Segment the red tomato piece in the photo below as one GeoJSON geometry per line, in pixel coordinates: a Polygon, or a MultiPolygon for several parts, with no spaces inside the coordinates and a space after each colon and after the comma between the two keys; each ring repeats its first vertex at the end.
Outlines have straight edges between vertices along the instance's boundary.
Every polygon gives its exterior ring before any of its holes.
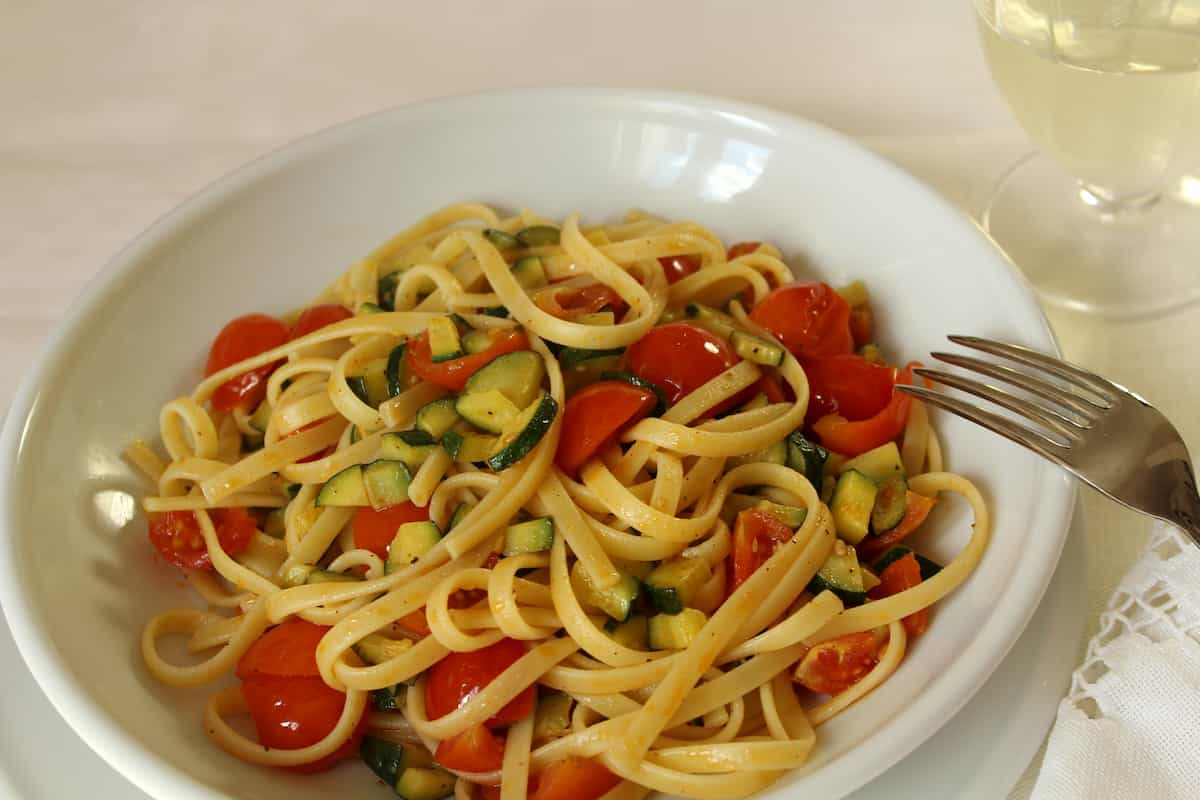
{"type": "MultiPolygon", "coordinates": [[[[824,446],[836,452],[849,456],[858,455],[895,439],[903,430],[907,422],[911,406],[911,397],[905,393],[893,391],[891,399],[877,414],[859,421],[850,421],[838,414],[827,415],[817,420],[812,427],[824,446]]],[[[907,369],[897,374],[897,383],[910,383],[912,373],[907,369]]]]}
{"type": "MultiPolygon", "coordinates": [[[[915,557],[911,552],[889,564],[880,574],[880,584],[867,593],[870,599],[875,600],[891,596],[916,586],[922,582],[920,567],[915,557]]],[[[929,608],[926,607],[906,617],[902,621],[908,636],[913,637],[920,635],[929,627],[929,608]]]]}
{"type": "Polygon", "coordinates": [[[428,508],[414,505],[410,500],[398,505],[379,511],[367,506],[356,508],[353,524],[353,539],[356,548],[368,550],[383,559],[387,558],[389,548],[400,526],[407,522],[429,520],[428,508]]]}
{"type": "Polygon", "coordinates": [[[246,680],[263,675],[281,677],[316,677],[320,675],[316,660],[316,646],[329,629],[325,626],[319,626],[298,618],[291,618],[267,631],[255,641],[239,661],[236,672],[237,677],[246,680]]]}
{"type": "Polygon", "coordinates": [[[551,763],[531,778],[529,800],[596,800],[619,784],[622,780],[594,758],[568,757],[551,763]]]}
{"type": "Polygon", "coordinates": [[[731,246],[727,253],[727,260],[731,261],[739,257],[755,252],[761,247],[762,243],[757,241],[746,241],[737,243],[731,246]]]}
{"type": "MultiPolygon", "coordinates": [[[[425,692],[426,714],[430,720],[438,719],[462,706],[527,652],[525,645],[517,640],[506,638],[478,651],[460,653],[454,651],[432,666],[428,673],[425,692]]],[[[536,699],[536,687],[530,686],[486,722],[487,726],[498,727],[526,718],[532,713],[536,699]]]]}
{"type": "Polygon", "coordinates": [[[529,349],[529,340],[523,331],[515,329],[494,331],[491,347],[481,352],[438,363],[433,363],[428,338],[428,332],[424,332],[418,337],[409,341],[405,356],[407,366],[420,378],[455,392],[461,392],[471,375],[499,356],[514,351],[529,349]]]}
{"type": "Polygon", "coordinates": [[[427,616],[425,607],[422,607],[398,619],[395,623],[409,632],[423,637],[431,634],[431,630],[428,624],[427,616]]]}
{"type": "Polygon", "coordinates": [[[601,449],[650,412],[657,403],[657,398],[651,390],[632,385],[624,381],[611,380],[590,384],[570,397],[565,406],[561,436],[555,458],[557,464],[563,471],[572,476],[601,449]]]}
{"type": "Polygon", "coordinates": [[[736,364],[739,359],[727,342],[702,328],[687,322],[676,322],[652,328],[629,347],[626,353],[626,365],[630,372],[662,388],[669,403],[673,404],[702,385],[736,364]]]}
{"type": "MultiPolygon", "coordinates": [[[[149,514],[149,539],[163,557],[180,567],[192,569],[202,569],[211,568],[211,561],[199,523],[192,511],[169,511],[149,514]]],[[[216,529],[218,540],[224,550],[232,556],[246,549],[257,527],[254,519],[241,508],[212,509],[208,512],[216,529]]]]}
{"type": "Polygon", "coordinates": [[[766,395],[768,402],[772,404],[778,403],[789,402],[794,398],[790,386],[784,386],[772,371],[764,370],[761,378],[751,388],[755,394],[761,392],[766,395]]]}
{"type": "MultiPolygon", "coordinates": [[[[204,375],[209,376],[234,364],[285,344],[289,338],[288,327],[281,321],[265,314],[249,314],[232,320],[221,330],[211,346],[204,375]]],[[[213,409],[226,414],[236,408],[250,409],[257,407],[265,397],[267,379],[272,371],[281,364],[281,360],[238,375],[218,387],[211,398],[213,409]]]]}
{"type": "Polygon", "coordinates": [[[628,305],[618,293],[606,284],[597,282],[571,289],[564,289],[554,293],[552,303],[557,305],[557,309],[551,312],[557,316],[574,317],[597,312],[607,308],[612,310],[615,318],[619,321],[628,309],[628,305]]]}
{"type": "Polygon", "coordinates": [[[870,309],[866,307],[852,309],[849,323],[852,336],[855,347],[861,347],[873,341],[873,315],[870,309]]]}
{"type": "Polygon", "coordinates": [[[661,257],[658,260],[663,268],[668,284],[673,284],[686,277],[699,271],[702,265],[702,260],[699,255],[690,254],[686,255],[677,255],[661,257]]]}
{"type": "Polygon", "coordinates": [[[810,424],[826,415],[837,414],[851,421],[868,419],[881,411],[893,397],[896,372],[893,368],[872,363],[857,355],[839,355],[808,360],[803,365],[810,384],[810,402],[806,418],[810,424]]]}
{"type": "Polygon", "coordinates": [[[482,800],[500,800],[501,794],[500,786],[480,785],[478,788],[478,797],[482,800]]]}
{"type": "Polygon", "coordinates": [[[505,743],[482,724],[478,724],[461,733],[443,740],[439,744],[434,756],[435,761],[448,769],[467,772],[489,772],[502,769],[505,743]]]}
{"type": "Polygon", "coordinates": [[[773,290],[749,312],[751,320],[776,336],[800,360],[849,353],[853,351],[853,341],[849,326],[850,306],[835,290],[824,282],[788,284],[773,290]]]}
{"type": "Polygon", "coordinates": [[[730,594],[734,591],[771,557],[780,546],[792,538],[794,531],[771,514],[762,511],[746,510],[739,513],[736,518],[732,551],[730,558],[731,572],[729,578],[730,594]]]}
{"type": "Polygon", "coordinates": [[[332,324],[352,317],[353,313],[344,306],[337,304],[323,304],[306,308],[300,315],[292,327],[290,334],[290,339],[296,339],[332,324]]]}
{"type": "MultiPolygon", "coordinates": [[[[320,677],[284,677],[259,675],[243,682],[241,692],[253,719],[260,744],[268,748],[295,750],[315,744],[328,735],[336,725],[343,711],[347,695],[328,687],[320,677]]],[[[355,757],[366,726],[366,715],[363,714],[349,740],[330,756],[308,763],[286,768],[290,771],[307,774],[328,769],[342,759],[355,757]]]]}
{"type": "Polygon", "coordinates": [[[878,662],[878,642],[873,632],[865,631],[847,635],[821,643],[810,649],[798,666],[794,678],[798,683],[819,694],[837,695],[862,679],[878,662]]]}
{"type": "Polygon", "coordinates": [[[904,516],[896,527],[881,534],[867,537],[858,547],[860,557],[870,559],[882,554],[908,536],[924,522],[936,502],[934,498],[907,491],[906,496],[906,504],[904,516]]]}

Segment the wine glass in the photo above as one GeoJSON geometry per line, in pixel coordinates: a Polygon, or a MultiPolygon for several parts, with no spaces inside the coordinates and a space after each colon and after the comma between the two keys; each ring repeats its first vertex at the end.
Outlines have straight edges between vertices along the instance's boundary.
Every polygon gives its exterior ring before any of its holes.
{"type": "Polygon", "coordinates": [[[1200,299],[1200,208],[1174,190],[1184,176],[1200,167],[1200,0],[973,0],[985,56],[994,80],[1017,119],[1041,151],[1024,157],[1003,175],[981,217],[985,228],[1019,265],[1048,302],[1082,311],[1125,317],[1160,314],[1200,299]]]}

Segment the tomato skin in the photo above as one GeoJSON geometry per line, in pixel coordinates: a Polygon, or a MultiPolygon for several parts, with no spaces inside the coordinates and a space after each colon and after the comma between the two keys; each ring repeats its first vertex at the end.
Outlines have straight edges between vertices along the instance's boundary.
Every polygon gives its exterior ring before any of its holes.
{"type": "Polygon", "coordinates": [[[900,523],[894,528],[881,534],[868,536],[857,548],[861,558],[869,559],[882,554],[905,538],[922,524],[935,504],[936,500],[909,490],[906,494],[905,514],[900,523]]]}
{"type": "Polygon", "coordinates": [[[851,421],[858,421],[870,418],[880,412],[892,398],[896,372],[893,368],[872,363],[857,355],[839,355],[808,360],[803,364],[810,387],[810,400],[806,420],[809,424],[829,414],[837,414],[851,421]]]}
{"type": "Polygon", "coordinates": [[[662,266],[668,284],[673,284],[686,277],[699,271],[702,265],[702,260],[699,255],[689,254],[659,257],[658,261],[662,266]]]}
{"type": "Polygon", "coordinates": [[[514,351],[529,349],[529,340],[522,330],[509,329],[497,332],[494,336],[491,347],[484,351],[439,363],[433,363],[427,331],[418,337],[410,340],[405,354],[406,364],[418,377],[454,392],[461,392],[470,376],[499,356],[514,351]]]}
{"type": "Polygon", "coordinates": [[[505,743],[482,724],[477,724],[461,733],[441,741],[434,755],[434,760],[448,769],[467,772],[489,772],[502,769],[505,743]]]}
{"type": "MultiPolygon", "coordinates": [[[[286,677],[259,675],[242,682],[241,693],[254,721],[259,743],[265,747],[279,749],[298,749],[312,745],[324,738],[336,726],[345,705],[346,694],[329,688],[320,677],[286,677]]],[[[351,738],[332,754],[316,761],[286,768],[290,771],[305,774],[326,770],[342,759],[355,757],[368,720],[364,712],[351,738]]]]}
{"type": "Polygon", "coordinates": [[[688,322],[674,322],[653,328],[630,346],[626,353],[626,366],[630,372],[662,388],[667,396],[668,403],[673,404],[705,383],[736,364],[739,360],[727,342],[702,328],[688,322]]]}
{"type": "MultiPolygon", "coordinates": [[[[195,569],[211,569],[211,559],[206,547],[199,523],[191,510],[149,513],[149,537],[152,544],[165,559],[182,568],[195,569]]],[[[255,520],[241,508],[218,509],[208,510],[221,545],[230,556],[242,552],[249,545],[257,526],[255,520]]]]}
{"type": "Polygon", "coordinates": [[[657,403],[657,396],[650,390],[632,385],[624,381],[610,380],[591,384],[572,395],[565,405],[561,435],[555,459],[560,469],[572,476],[601,449],[638,421],[647,416],[657,403]]]}
{"type": "Polygon", "coordinates": [[[352,317],[353,313],[344,306],[337,304],[323,304],[306,308],[297,319],[290,332],[290,339],[296,339],[332,324],[352,317]]]}
{"type": "Polygon", "coordinates": [[[596,800],[619,784],[622,780],[595,759],[576,756],[554,761],[531,778],[530,800],[596,800]]]}
{"type": "Polygon", "coordinates": [[[428,507],[417,506],[409,500],[398,505],[379,511],[367,506],[357,508],[352,525],[354,544],[356,548],[368,550],[383,559],[387,558],[389,548],[399,528],[403,523],[415,521],[425,521],[429,519],[428,507]]]}
{"type": "Polygon", "coordinates": [[[316,677],[320,675],[315,655],[317,645],[330,627],[316,625],[299,618],[291,618],[270,629],[256,640],[238,662],[236,676],[244,681],[261,676],[288,677],[316,677]]]}
{"type": "MultiPolygon", "coordinates": [[[[255,313],[239,317],[226,324],[219,333],[211,346],[205,369],[205,377],[209,376],[234,364],[285,344],[289,337],[288,327],[281,321],[268,315],[255,313]]],[[[230,379],[216,388],[211,399],[212,407],[218,412],[229,413],[235,408],[250,409],[258,406],[265,396],[267,377],[282,361],[261,366],[230,379]]]]}
{"type": "MultiPolygon", "coordinates": [[[[859,421],[850,421],[837,414],[825,415],[811,425],[822,445],[836,452],[851,457],[865,452],[895,439],[903,430],[907,422],[911,406],[911,397],[905,393],[893,390],[892,398],[877,414],[859,421]]],[[[896,383],[910,383],[912,373],[907,369],[897,375],[896,383]]]]}
{"type": "Polygon", "coordinates": [[[614,317],[619,321],[628,309],[628,305],[615,290],[603,283],[596,282],[584,286],[571,289],[564,289],[554,293],[550,308],[544,309],[557,316],[571,318],[600,311],[606,307],[613,311],[614,317]]]}
{"type": "MultiPolygon", "coordinates": [[[[918,585],[922,580],[919,563],[911,552],[889,564],[879,575],[880,583],[867,594],[871,600],[886,598],[918,585]]],[[[929,622],[929,608],[926,607],[903,618],[902,622],[909,637],[915,637],[927,630],[929,622]]]]}
{"type": "Polygon", "coordinates": [[[785,386],[772,372],[764,370],[762,376],[752,387],[753,393],[762,392],[770,404],[789,402],[794,399],[790,386],[785,386]]]}
{"type": "Polygon", "coordinates": [[[853,352],[853,341],[849,326],[850,306],[833,288],[823,282],[808,283],[792,283],[773,290],[749,312],[750,319],[777,337],[800,360],[853,352]]]}
{"type": "Polygon", "coordinates": [[[811,648],[797,667],[794,678],[798,683],[819,694],[837,695],[862,679],[878,662],[877,653],[878,641],[871,631],[862,631],[823,642],[811,648]]]}
{"type": "Polygon", "coordinates": [[[735,523],[734,538],[730,561],[729,592],[733,592],[773,555],[778,548],[792,538],[794,531],[772,515],[764,511],[746,510],[738,514],[735,523]]]}
{"type": "MultiPolygon", "coordinates": [[[[480,650],[466,653],[452,652],[428,670],[425,691],[426,712],[428,719],[435,720],[459,708],[527,652],[525,645],[521,642],[510,638],[506,638],[480,650]]],[[[485,723],[490,727],[498,727],[526,718],[532,713],[536,699],[536,687],[531,685],[485,723]]]]}
{"type": "Polygon", "coordinates": [[[479,785],[478,788],[478,794],[479,800],[500,800],[501,794],[500,786],[479,785]]]}
{"type": "Polygon", "coordinates": [[[757,251],[763,242],[755,241],[746,241],[734,244],[727,250],[727,260],[731,261],[737,258],[757,251]]]}

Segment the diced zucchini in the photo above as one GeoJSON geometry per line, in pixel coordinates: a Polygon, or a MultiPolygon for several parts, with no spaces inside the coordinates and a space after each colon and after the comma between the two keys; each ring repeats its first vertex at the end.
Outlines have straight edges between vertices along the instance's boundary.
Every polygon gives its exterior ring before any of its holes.
{"type": "Polygon", "coordinates": [[[658,650],[675,650],[687,648],[707,622],[707,616],[696,608],[685,608],[680,614],[659,614],[649,618],[648,633],[648,640],[650,648],[658,650]]]}
{"type": "Polygon", "coordinates": [[[751,411],[766,407],[770,403],[767,396],[764,392],[759,392],[749,401],[739,408],[739,412],[751,411]]]}
{"type": "Polygon", "coordinates": [[[871,515],[871,528],[876,533],[880,533],[890,530],[900,524],[905,515],[906,507],[907,483],[904,477],[900,475],[893,475],[880,483],[871,515]]]}
{"type": "Polygon", "coordinates": [[[384,459],[394,460],[402,462],[412,471],[420,467],[437,446],[437,442],[428,432],[421,430],[410,430],[398,432],[391,432],[383,434],[380,439],[379,456],[384,459]]]}
{"type": "Polygon", "coordinates": [[[551,518],[546,517],[531,520],[508,526],[506,531],[502,554],[508,556],[546,551],[550,549],[553,543],[554,533],[554,526],[551,518]]]}
{"type": "Polygon", "coordinates": [[[846,463],[849,459],[844,455],[834,452],[829,452],[823,469],[823,474],[835,476],[839,475],[843,470],[846,463]]]}
{"type": "Polygon", "coordinates": [[[351,444],[356,443],[362,439],[361,432],[357,425],[351,425],[350,430],[349,439],[351,444]]]}
{"type": "Polygon", "coordinates": [[[480,330],[471,330],[462,336],[462,346],[466,354],[476,354],[485,351],[491,347],[492,343],[492,339],[486,331],[480,330]]]}
{"type": "Polygon", "coordinates": [[[455,397],[444,397],[426,404],[417,411],[415,421],[416,427],[430,435],[435,441],[440,440],[445,433],[458,424],[461,418],[455,409],[455,397]]]}
{"type": "Polygon", "coordinates": [[[707,330],[723,338],[729,339],[738,329],[735,320],[727,314],[705,305],[697,303],[689,303],[686,308],[687,316],[707,330]]]}
{"type": "Polygon", "coordinates": [[[404,461],[380,459],[365,465],[361,471],[368,499],[373,509],[382,510],[408,501],[408,490],[411,479],[411,474],[404,461]]]}
{"type": "Polygon", "coordinates": [[[579,324],[595,326],[610,326],[616,323],[615,313],[610,310],[605,310],[581,315],[575,318],[573,321],[579,324]]]}
{"type": "Polygon", "coordinates": [[[383,313],[384,309],[379,304],[368,302],[364,302],[359,305],[357,312],[357,315],[368,315],[372,314],[383,313]]]}
{"type": "Polygon", "coordinates": [[[862,604],[865,600],[865,586],[862,569],[859,564],[855,548],[838,539],[826,561],[808,584],[807,590],[815,594],[827,589],[838,595],[847,607],[862,604]]]}
{"type": "Polygon", "coordinates": [[[451,317],[436,317],[430,320],[428,327],[428,334],[431,358],[434,363],[442,362],[461,357],[463,352],[457,327],[451,317]]]}
{"type": "Polygon", "coordinates": [[[688,606],[697,593],[712,576],[711,567],[704,558],[676,558],[662,563],[647,576],[644,582],[651,601],[657,609],[665,614],[679,614],[688,606]]]}
{"type": "Polygon", "coordinates": [[[466,516],[476,505],[475,503],[465,502],[459,504],[455,509],[449,521],[447,530],[452,529],[462,521],[466,516]]]}
{"type": "Polygon", "coordinates": [[[652,382],[626,371],[614,370],[609,370],[601,373],[599,377],[603,380],[620,380],[641,388],[648,389],[654,393],[658,401],[654,409],[650,412],[650,416],[658,416],[664,413],[668,407],[667,397],[663,389],[652,382]]]}
{"type": "Polygon", "coordinates": [[[372,701],[376,710],[383,711],[401,711],[405,708],[406,702],[407,687],[403,684],[396,684],[391,686],[378,689],[372,691],[372,701]]]}
{"type": "Polygon", "coordinates": [[[480,313],[488,316],[500,318],[507,318],[509,315],[508,309],[503,306],[494,306],[480,309],[480,313]]]}
{"type": "Polygon", "coordinates": [[[496,452],[499,438],[495,436],[468,431],[451,430],[446,432],[442,438],[442,446],[452,457],[457,463],[475,463],[485,461],[496,452]]]}
{"type": "Polygon", "coordinates": [[[569,368],[563,368],[562,372],[563,376],[565,395],[569,397],[586,386],[603,379],[603,375],[614,371],[620,364],[620,355],[613,355],[594,359],[586,360],[569,368]]]}
{"type": "Polygon", "coordinates": [[[405,768],[405,746],[366,734],[360,742],[360,756],[369,768],[382,780],[390,786],[394,785],[399,775],[405,768]]]}
{"type": "Polygon", "coordinates": [[[778,366],[783,363],[785,352],[783,348],[760,337],[740,331],[734,331],[730,337],[730,341],[736,353],[742,358],[757,364],[768,366],[778,366]]]}
{"type": "Polygon", "coordinates": [[[389,397],[386,373],[387,359],[376,359],[367,363],[361,375],[351,376],[346,377],[347,384],[359,399],[372,408],[376,408],[389,397]]]}
{"type": "Polygon", "coordinates": [[[853,308],[861,307],[867,304],[869,300],[868,292],[864,283],[860,280],[856,280],[835,290],[853,308]]]}
{"type": "Polygon", "coordinates": [[[559,692],[537,698],[533,736],[534,741],[540,743],[550,740],[560,738],[570,732],[570,714],[573,703],[572,696],[559,692]]]}
{"type": "Polygon", "coordinates": [[[489,228],[482,231],[483,236],[496,247],[501,250],[509,250],[521,247],[521,242],[513,235],[497,229],[489,228]]]}
{"type": "Polygon", "coordinates": [[[653,561],[633,561],[621,559],[613,559],[614,566],[620,571],[632,576],[640,581],[644,581],[647,576],[656,568],[657,564],[653,561]]]}
{"type": "Polygon", "coordinates": [[[785,440],[781,440],[763,449],[735,457],[731,461],[731,466],[753,463],[759,463],[786,464],[788,460],[788,445],[785,440]]]}
{"type": "Polygon", "coordinates": [[[521,409],[498,390],[467,392],[456,399],[455,409],[461,417],[482,430],[498,434],[504,431],[519,416],[521,409]]]}
{"type": "Polygon", "coordinates": [[[633,614],[625,621],[620,623],[613,621],[606,625],[605,629],[608,634],[615,642],[631,649],[640,650],[649,650],[648,633],[648,618],[640,614],[633,614]]]}
{"type": "Polygon", "coordinates": [[[558,412],[558,403],[547,393],[542,391],[539,397],[535,399],[500,437],[493,455],[487,458],[487,465],[496,472],[506,469],[517,463],[533,449],[553,424],[558,412]]]}
{"type": "Polygon", "coordinates": [[[378,306],[385,311],[395,311],[395,296],[397,288],[401,275],[399,272],[393,272],[380,277],[377,284],[377,288],[378,306]]]}
{"type": "Polygon", "coordinates": [[[315,502],[315,506],[336,506],[341,507],[366,506],[370,504],[363,478],[362,465],[352,465],[333,475],[324,485],[317,495],[315,502]]]}
{"type": "Polygon", "coordinates": [[[261,433],[265,433],[269,424],[272,408],[265,399],[259,405],[249,419],[248,422],[250,426],[261,433]]]}
{"type": "Polygon", "coordinates": [[[583,605],[599,609],[618,622],[628,619],[640,590],[640,583],[631,576],[623,573],[616,584],[605,589],[598,589],[581,562],[576,561],[571,570],[570,579],[576,595],[583,605]]]}
{"type": "Polygon", "coordinates": [[[565,347],[557,354],[561,366],[565,371],[589,360],[621,355],[625,348],[595,349],[589,349],[570,347],[565,347]]]}
{"type": "Polygon", "coordinates": [[[560,230],[554,226],[546,225],[535,225],[524,228],[516,233],[516,239],[525,246],[538,246],[557,245],[560,241],[560,230]]]}
{"type": "Polygon", "coordinates": [[[860,570],[862,574],[863,584],[864,591],[869,592],[881,583],[879,577],[870,569],[860,563],[860,570]]]}
{"type": "Polygon", "coordinates": [[[830,454],[826,449],[805,438],[798,429],[788,436],[788,455],[787,466],[805,475],[814,488],[820,491],[824,466],[830,454]]]}
{"type": "Polygon", "coordinates": [[[412,641],[407,639],[392,639],[379,634],[370,634],[353,645],[354,652],[368,665],[378,665],[390,660],[404,653],[413,646],[412,641]]]}
{"type": "Polygon", "coordinates": [[[464,394],[475,394],[494,390],[499,392],[507,398],[519,409],[525,409],[539,393],[545,374],[545,366],[541,357],[533,351],[523,350],[501,355],[471,375],[465,386],[464,394]]]}
{"type": "Polygon", "coordinates": [[[768,513],[792,529],[797,529],[802,526],[807,516],[807,508],[780,504],[765,500],[761,500],[753,505],[753,509],[768,513]]]}
{"type": "Polygon", "coordinates": [[[406,800],[440,800],[453,794],[457,777],[449,772],[436,767],[413,767],[404,770],[394,784],[394,789],[397,795],[406,800]]]}
{"type": "Polygon", "coordinates": [[[858,544],[869,532],[870,518],[878,488],[874,481],[856,470],[848,470],[839,476],[830,505],[830,509],[838,536],[852,544],[858,544]]]}
{"type": "Polygon", "coordinates": [[[402,343],[391,351],[387,359],[385,374],[388,396],[393,397],[398,396],[402,391],[413,383],[412,377],[408,373],[405,362],[406,343],[402,343]]]}
{"type": "Polygon", "coordinates": [[[265,519],[263,529],[264,533],[273,538],[280,539],[284,538],[286,531],[286,526],[285,522],[286,512],[285,508],[275,508],[268,512],[265,519]]]}
{"type": "Polygon", "coordinates": [[[528,291],[548,285],[548,280],[541,259],[536,256],[526,256],[516,260],[510,270],[520,286],[528,291]]]}
{"type": "Polygon", "coordinates": [[[904,468],[899,450],[895,442],[889,442],[846,461],[841,469],[858,471],[877,483],[881,482],[895,475],[905,476],[904,468]]]}
{"type": "Polygon", "coordinates": [[[907,547],[901,546],[894,546],[884,553],[874,564],[874,570],[880,574],[891,563],[909,554],[913,554],[919,564],[922,580],[927,580],[941,571],[942,566],[907,547]]]}
{"type": "Polygon", "coordinates": [[[877,344],[871,343],[862,345],[858,350],[857,354],[866,360],[872,363],[882,365],[887,363],[880,348],[877,344]]]}
{"type": "Polygon", "coordinates": [[[385,566],[387,572],[394,572],[409,566],[434,547],[441,538],[441,533],[436,524],[431,521],[414,521],[401,524],[389,548],[387,560],[385,566]]]}

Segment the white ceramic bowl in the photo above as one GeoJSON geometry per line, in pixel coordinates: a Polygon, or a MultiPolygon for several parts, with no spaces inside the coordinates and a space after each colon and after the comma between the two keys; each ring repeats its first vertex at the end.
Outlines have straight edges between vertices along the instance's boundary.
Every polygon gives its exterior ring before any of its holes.
{"type": "MultiPolygon", "coordinates": [[[[442,204],[468,199],[559,216],[578,209],[589,219],[612,218],[631,205],[709,225],[728,240],[761,239],[779,244],[793,265],[836,284],[857,277],[868,281],[887,351],[915,359],[944,344],[945,333],[967,332],[1057,349],[1033,296],[1014,270],[967,219],[905,173],[828,130],[779,113],[714,98],[618,91],[548,90],[454,98],[385,112],[309,137],[223,178],[161,220],[113,260],[74,305],[22,387],[7,420],[0,449],[0,598],[22,655],[55,707],[92,748],[151,796],[179,800],[222,797],[301,800],[332,796],[388,797],[366,769],[351,763],[323,776],[301,777],[240,763],[212,746],[200,728],[204,690],[174,690],[158,685],[142,666],[137,643],[144,621],[161,609],[194,602],[177,573],[154,558],[134,503],[142,488],[118,454],[131,438],[154,438],[160,404],[191,389],[214,331],[228,318],[253,310],[279,312],[304,303],[345,267],[395,231],[442,204]]],[[[841,797],[901,759],[956,713],[1000,662],[1035,608],[1057,561],[1073,505],[1073,486],[1055,469],[1007,442],[955,419],[938,418],[950,466],[983,486],[994,514],[993,542],[974,576],[935,610],[934,623],[887,685],[821,729],[812,766],[784,779],[762,797],[841,797]]],[[[966,540],[970,522],[964,503],[946,502],[936,511],[932,552],[946,557],[966,540]]]]}

